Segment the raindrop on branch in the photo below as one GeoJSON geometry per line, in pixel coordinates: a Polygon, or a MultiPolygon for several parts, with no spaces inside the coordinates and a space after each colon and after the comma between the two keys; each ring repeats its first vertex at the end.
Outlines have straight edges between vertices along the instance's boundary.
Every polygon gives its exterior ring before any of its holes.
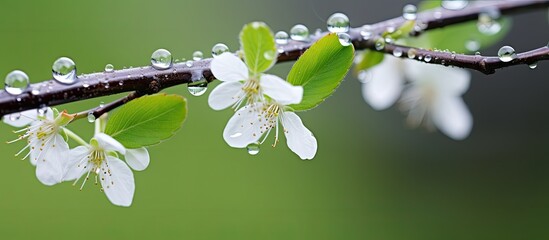
{"type": "Polygon", "coordinates": [[[29,78],[25,72],[18,70],[16,70],[11,72],[6,76],[5,81],[5,91],[10,94],[13,95],[18,95],[22,93],[28,88],[30,84],[29,82],[29,78]]]}
{"type": "Polygon", "coordinates": [[[168,50],[164,49],[157,49],[151,56],[151,63],[154,69],[161,70],[169,69],[172,65],[172,56],[171,54],[168,50]]]}
{"type": "Polygon", "coordinates": [[[77,80],[77,71],[76,66],[73,60],[69,58],[65,57],[61,57],[54,62],[52,66],[52,73],[55,80],[63,84],[69,84],[67,85],[74,84],[77,80]]]}
{"type": "Polygon", "coordinates": [[[300,24],[296,24],[298,25],[293,26],[290,31],[290,36],[292,40],[299,41],[307,41],[309,37],[309,32],[308,28],[304,25],[300,24]]]}
{"type": "Polygon", "coordinates": [[[512,47],[508,46],[504,46],[500,48],[498,52],[498,55],[501,61],[505,62],[509,62],[513,60],[517,57],[516,54],[515,50],[512,47]]]}
{"type": "Polygon", "coordinates": [[[228,46],[222,43],[216,43],[212,48],[211,52],[213,57],[216,57],[224,53],[229,51],[229,50],[228,46]]]}
{"type": "Polygon", "coordinates": [[[343,33],[348,32],[350,27],[350,23],[349,19],[345,14],[341,13],[335,13],[329,17],[327,21],[327,30],[333,33],[343,33]]]}

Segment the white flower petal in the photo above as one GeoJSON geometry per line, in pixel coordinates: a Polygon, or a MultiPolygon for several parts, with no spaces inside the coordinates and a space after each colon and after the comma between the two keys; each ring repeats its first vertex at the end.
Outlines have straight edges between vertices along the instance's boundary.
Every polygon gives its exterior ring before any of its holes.
{"type": "Polygon", "coordinates": [[[88,156],[90,151],[88,147],[82,146],[78,146],[77,148],[71,149],[68,156],[69,156],[67,171],[64,176],[63,181],[71,181],[77,179],[89,169],[83,168],[88,165],[88,156]]]}
{"type": "Polygon", "coordinates": [[[24,111],[20,113],[16,113],[3,116],[3,122],[14,127],[18,127],[18,128],[26,126],[37,120],[37,111],[36,109],[32,109],[30,110],[24,111]]]}
{"type": "Polygon", "coordinates": [[[48,107],[47,109],[46,107],[46,111],[45,115],[46,119],[50,120],[54,120],[54,116],[53,109],[48,107]]]}
{"type": "Polygon", "coordinates": [[[210,94],[208,100],[209,105],[212,109],[217,110],[221,110],[229,107],[236,103],[240,98],[244,98],[245,95],[242,89],[243,85],[241,82],[223,82],[215,88],[210,94]]]}
{"type": "Polygon", "coordinates": [[[369,82],[362,84],[362,91],[364,99],[370,106],[376,110],[383,110],[392,106],[398,99],[402,91],[404,84],[404,75],[401,69],[402,64],[400,59],[389,57],[385,57],[385,60],[380,64],[372,68],[368,74],[371,74],[371,79],[369,82]]]}
{"type": "Polygon", "coordinates": [[[258,141],[262,134],[261,129],[261,122],[259,122],[261,112],[260,111],[262,105],[256,104],[252,104],[254,105],[249,105],[242,108],[235,113],[228,122],[224,130],[223,135],[225,141],[232,147],[239,148],[243,148],[250,144],[258,141]]]}
{"type": "Polygon", "coordinates": [[[148,166],[150,162],[150,157],[148,152],[146,148],[142,147],[143,148],[133,149],[127,149],[125,156],[126,163],[133,169],[139,171],[145,170],[148,166]]]}
{"type": "Polygon", "coordinates": [[[446,95],[459,96],[465,93],[469,87],[471,75],[469,71],[463,69],[416,62],[417,61],[406,61],[406,76],[413,82],[417,84],[430,84],[436,88],[439,94],[446,95]]]}
{"type": "Polygon", "coordinates": [[[50,186],[62,182],[67,169],[67,157],[69,153],[69,147],[60,134],[56,134],[48,141],[47,141],[43,147],[42,146],[43,150],[37,160],[36,167],[36,175],[40,182],[44,184],[50,186]]]}
{"type": "Polygon", "coordinates": [[[302,159],[312,159],[316,155],[317,149],[317,141],[312,132],[305,127],[302,122],[298,115],[292,112],[284,112],[283,115],[283,125],[288,147],[302,159]]]}
{"type": "Polygon", "coordinates": [[[110,136],[106,134],[102,133],[97,133],[94,138],[96,139],[99,144],[99,147],[105,150],[110,151],[116,151],[122,154],[126,154],[126,150],[124,146],[119,142],[110,136]]]}
{"type": "Polygon", "coordinates": [[[446,135],[456,140],[462,140],[466,138],[470,133],[472,128],[473,122],[472,116],[463,100],[459,97],[440,97],[434,104],[432,111],[432,116],[434,124],[446,135]]]}
{"type": "Polygon", "coordinates": [[[135,190],[135,185],[133,173],[129,167],[121,160],[111,156],[107,156],[106,163],[101,164],[103,168],[108,168],[110,172],[105,173],[100,171],[100,179],[103,190],[108,198],[112,204],[119,206],[124,206],[126,207],[131,206],[135,190]]]}
{"type": "Polygon", "coordinates": [[[226,52],[214,58],[211,63],[211,70],[213,74],[218,80],[226,82],[230,82],[247,80],[249,77],[248,69],[246,65],[242,60],[231,53],[226,52]]]}
{"type": "Polygon", "coordinates": [[[288,82],[282,79],[277,76],[268,74],[262,74],[260,80],[260,85],[264,93],[270,97],[274,99],[279,103],[285,105],[293,104],[297,104],[302,101],[303,93],[303,86],[294,86],[288,82]]]}

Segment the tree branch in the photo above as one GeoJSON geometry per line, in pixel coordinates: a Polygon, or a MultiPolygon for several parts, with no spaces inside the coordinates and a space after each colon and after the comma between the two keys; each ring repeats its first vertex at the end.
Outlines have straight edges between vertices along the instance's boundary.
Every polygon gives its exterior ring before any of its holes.
{"type": "MultiPolygon", "coordinates": [[[[157,70],[149,66],[115,71],[111,73],[100,72],[91,74],[81,77],[78,83],[71,85],[64,85],[52,80],[34,84],[20,95],[14,96],[9,94],[5,91],[0,91],[0,116],[44,106],[52,106],[126,92],[134,92],[126,97],[100,108],[92,110],[92,114],[96,117],[142,95],[156,93],[163,89],[177,85],[190,83],[204,78],[209,82],[213,81],[214,77],[209,68],[211,59],[197,60],[190,68],[184,63],[174,64],[172,68],[165,70],[157,70]]],[[[477,19],[479,13],[483,12],[486,8],[499,9],[502,14],[510,14],[533,9],[549,7],[549,0],[503,0],[501,1],[493,1],[479,2],[459,11],[452,11],[441,9],[435,9],[418,14],[417,21],[426,25],[425,31],[477,19]]],[[[461,55],[448,59],[447,54],[437,53],[425,50],[418,50],[418,54],[429,54],[438,60],[430,63],[441,64],[444,59],[445,64],[478,70],[485,73],[493,73],[495,69],[523,63],[529,64],[533,61],[547,60],[546,49],[542,48],[522,54],[512,62],[504,63],[495,57],[484,57],[461,55]]],[[[321,33],[312,36],[309,42],[290,41],[287,45],[279,46],[278,62],[293,61],[299,58],[312,43],[327,33],[321,33]]],[[[352,28],[349,33],[356,49],[375,49],[374,39],[364,39],[360,34],[361,28],[352,28]]],[[[407,21],[403,18],[399,17],[371,25],[372,36],[379,36],[389,27],[398,27],[407,21]]],[[[396,47],[407,48],[388,44],[382,52],[389,53],[396,47]]],[[[78,114],[79,118],[86,116],[88,111],[78,114]]]]}

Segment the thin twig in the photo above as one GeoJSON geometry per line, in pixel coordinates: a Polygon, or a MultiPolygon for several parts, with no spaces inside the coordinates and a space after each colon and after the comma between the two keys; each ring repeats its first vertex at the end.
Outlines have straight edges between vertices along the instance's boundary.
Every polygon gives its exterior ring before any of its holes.
{"type": "MultiPolygon", "coordinates": [[[[165,70],[158,70],[148,66],[115,71],[111,73],[95,73],[80,77],[80,82],[72,85],[64,85],[52,80],[34,84],[24,92],[18,96],[11,95],[4,91],[0,91],[0,116],[44,106],[52,106],[120,93],[137,91],[143,94],[151,94],[172,86],[189,83],[200,79],[215,80],[209,68],[211,59],[204,59],[193,63],[190,67],[183,63],[174,64],[172,68],[165,70]]],[[[435,9],[418,14],[417,21],[425,24],[427,30],[438,28],[476,19],[480,13],[488,8],[500,10],[502,14],[510,14],[533,9],[543,9],[549,6],[549,0],[503,0],[479,2],[459,11],[452,11],[441,9],[435,9]]],[[[312,35],[309,42],[290,41],[287,45],[279,46],[278,62],[293,61],[299,58],[314,42],[327,33],[312,35]]],[[[349,33],[356,49],[376,49],[371,39],[365,39],[360,35],[361,28],[352,28],[349,33]]],[[[375,36],[384,32],[389,27],[398,27],[406,21],[403,17],[399,17],[371,25],[371,29],[375,36]]],[[[485,60],[492,69],[509,66],[515,64],[502,63],[497,59],[490,57],[485,60]]],[[[104,112],[111,110],[123,104],[126,100],[122,99],[106,106],[104,112]]],[[[457,57],[453,60],[454,66],[476,69],[477,65],[472,66],[466,63],[460,65],[457,57]]],[[[388,53],[392,46],[390,45],[381,51],[388,53]]],[[[96,115],[102,113],[98,110],[92,114],[96,115]]],[[[441,61],[433,63],[441,64],[441,61]]]]}

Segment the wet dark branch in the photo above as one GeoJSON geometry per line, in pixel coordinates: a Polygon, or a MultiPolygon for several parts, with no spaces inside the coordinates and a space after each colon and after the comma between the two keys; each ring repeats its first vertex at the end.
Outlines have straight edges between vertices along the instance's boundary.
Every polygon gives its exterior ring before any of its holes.
{"type": "MultiPolygon", "coordinates": [[[[34,84],[20,95],[14,96],[0,90],[0,116],[16,112],[47,106],[52,106],[126,92],[134,92],[126,97],[97,109],[90,110],[96,117],[142,95],[156,93],[166,88],[199,80],[204,78],[210,81],[215,80],[209,68],[211,59],[197,61],[190,67],[183,63],[179,63],[167,70],[157,70],[149,66],[115,71],[111,73],[102,72],[81,76],[78,83],[71,85],[64,85],[52,80],[34,84]]],[[[483,1],[458,11],[452,11],[441,9],[436,9],[418,14],[417,21],[425,24],[425,30],[438,28],[477,19],[479,13],[488,8],[499,9],[502,14],[510,14],[528,10],[549,7],[549,0],[503,0],[501,1],[483,1]]],[[[293,61],[299,58],[310,45],[327,33],[321,33],[312,36],[309,42],[291,41],[287,44],[279,47],[278,62],[293,61]]],[[[521,54],[518,59],[508,63],[504,63],[493,57],[486,57],[484,63],[485,69],[480,71],[487,73],[492,73],[490,69],[495,69],[523,63],[529,64],[531,60],[537,59],[533,55],[539,54],[540,49],[521,54]]],[[[374,36],[379,35],[391,27],[397,28],[405,22],[405,18],[400,17],[370,25],[374,36]]],[[[445,63],[455,66],[479,70],[477,62],[479,58],[475,56],[458,55],[453,61],[445,61],[445,63]]],[[[372,39],[365,39],[360,35],[361,28],[353,28],[349,33],[356,49],[375,49],[372,39]]],[[[395,46],[389,45],[382,52],[391,53],[395,46]]],[[[438,56],[438,60],[431,63],[442,64],[443,56],[438,56]]],[[[87,115],[87,111],[77,115],[81,118],[87,115]]],[[[421,49],[418,53],[428,54],[421,49]]],[[[547,60],[546,56],[537,60],[547,60]]],[[[434,57],[434,53],[428,52],[434,57]]]]}
{"type": "Polygon", "coordinates": [[[494,74],[498,68],[499,69],[517,65],[532,65],[545,60],[549,60],[549,47],[546,46],[526,52],[516,54],[516,58],[508,62],[501,61],[499,57],[475,55],[470,55],[458,54],[447,52],[418,49],[411,47],[389,44],[388,43],[383,51],[388,54],[394,54],[395,50],[402,53],[402,55],[397,57],[408,59],[412,58],[415,60],[425,62],[425,63],[464,68],[475,70],[485,74],[494,74]],[[408,55],[412,52],[412,56],[408,55]]]}

